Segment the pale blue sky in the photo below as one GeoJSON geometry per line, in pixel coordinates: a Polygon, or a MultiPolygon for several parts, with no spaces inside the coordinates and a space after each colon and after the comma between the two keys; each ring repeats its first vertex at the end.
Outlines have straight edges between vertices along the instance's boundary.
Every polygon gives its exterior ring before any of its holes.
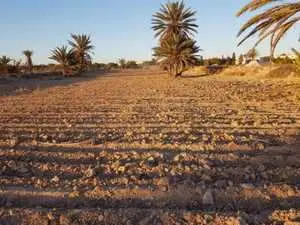
{"type": "MultiPolygon", "coordinates": [[[[166,2],[158,0],[54,0],[0,0],[1,9],[0,18],[0,55],[6,55],[18,59],[22,58],[21,50],[32,49],[35,53],[33,59],[35,63],[48,63],[53,62],[48,57],[52,48],[66,44],[70,33],[90,33],[95,47],[94,61],[101,62],[115,61],[121,57],[140,61],[151,59],[152,49],[156,43],[151,28],[151,18],[153,13],[159,9],[161,3],[166,2]]],[[[240,53],[251,47],[251,41],[240,48],[236,49],[236,35],[241,24],[245,21],[246,17],[236,19],[235,14],[242,5],[246,4],[250,0],[185,0],[186,4],[196,10],[199,28],[198,33],[195,37],[203,51],[201,55],[205,57],[212,56],[231,55],[233,51],[240,53]]],[[[300,33],[298,24],[293,31],[289,33],[279,47],[278,52],[286,51],[293,47],[299,47],[298,37],[300,33]]],[[[264,44],[258,48],[261,55],[268,54],[268,43],[264,44]]]]}

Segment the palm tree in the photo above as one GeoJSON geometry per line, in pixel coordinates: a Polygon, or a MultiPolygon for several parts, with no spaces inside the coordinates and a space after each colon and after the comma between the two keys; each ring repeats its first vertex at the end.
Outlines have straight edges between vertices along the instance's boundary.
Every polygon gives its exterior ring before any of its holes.
{"type": "Polygon", "coordinates": [[[1,58],[0,56],[0,66],[7,66],[12,60],[12,59],[6,56],[2,56],[1,58]]]}
{"type": "Polygon", "coordinates": [[[124,58],[120,58],[118,61],[119,65],[120,65],[121,69],[125,69],[126,67],[126,60],[124,58]]]}
{"type": "Polygon", "coordinates": [[[295,64],[300,71],[300,52],[298,51],[294,48],[292,48],[292,50],[296,57],[295,60],[295,64]]]}
{"type": "Polygon", "coordinates": [[[296,25],[296,23],[300,21],[300,3],[298,0],[290,1],[284,3],[278,0],[253,0],[243,7],[237,14],[238,17],[245,13],[250,11],[251,12],[271,4],[275,4],[273,6],[267,9],[263,12],[256,15],[246,22],[241,28],[238,34],[240,36],[247,31],[251,29],[241,40],[238,45],[240,45],[255,34],[259,34],[259,38],[255,45],[256,46],[262,41],[268,37],[271,37],[270,46],[271,58],[273,57],[275,49],[279,42],[290,29],[296,25]]]}
{"type": "Polygon", "coordinates": [[[24,50],[23,53],[25,55],[26,59],[26,65],[29,72],[32,73],[33,63],[32,64],[32,59],[33,51],[29,50],[24,50]]]}
{"type": "Polygon", "coordinates": [[[174,34],[168,38],[161,42],[159,47],[154,48],[154,54],[158,59],[158,60],[163,66],[163,67],[167,69],[170,76],[177,77],[181,75],[188,67],[197,63],[198,57],[197,53],[201,50],[196,46],[196,42],[189,38],[183,35],[178,35],[174,34]]]}
{"type": "Polygon", "coordinates": [[[254,60],[258,57],[259,53],[258,52],[255,48],[253,48],[249,50],[246,55],[247,55],[247,58],[249,58],[253,61],[254,60]]]}
{"type": "Polygon", "coordinates": [[[168,37],[173,36],[173,34],[181,34],[185,36],[189,36],[198,31],[195,29],[199,27],[195,22],[196,20],[194,16],[196,12],[190,8],[186,8],[183,1],[176,1],[174,2],[169,2],[164,5],[162,5],[159,11],[153,15],[152,24],[152,29],[156,32],[154,37],[160,37],[161,40],[168,37]]]}
{"type": "Polygon", "coordinates": [[[67,46],[61,46],[63,47],[58,47],[53,50],[51,50],[52,55],[48,58],[57,62],[62,66],[63,70],[63,75],[65,75],[67,74],[67,70],[70,65],[71,65],[73,60],[74,60],[74,53],[72,49],[70,50],[69,51],[67,46]]]}
{"type": "Polygon", "coordinates": [[[91,40],[90,35],[80,34],[82,35],[71,34],[71,36],[72,40],[68,42],[72,47],[77,60],[79,65],[80,72],[82,72],[91,61],[91,52],[94,48],[95,47],[91,44],[91,40]]]}

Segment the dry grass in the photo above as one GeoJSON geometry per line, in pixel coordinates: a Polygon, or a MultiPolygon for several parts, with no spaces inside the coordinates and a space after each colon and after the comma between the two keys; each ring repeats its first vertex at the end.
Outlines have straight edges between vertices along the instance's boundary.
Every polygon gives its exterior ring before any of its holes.
{"type": "Polygon", "coordinates": [[[300,77],[300,71],[295,65],[289,64],[286,65],[271,65],[273,66],[268,65],[262,66],[263,65],[253,66],[249,66],[245,65],[241,66],[233,66],[226,69],[219,75],[223,76],[236,76],[241,77],[256,78],[260,79],[271,78],[296,78],[300,77]]]}

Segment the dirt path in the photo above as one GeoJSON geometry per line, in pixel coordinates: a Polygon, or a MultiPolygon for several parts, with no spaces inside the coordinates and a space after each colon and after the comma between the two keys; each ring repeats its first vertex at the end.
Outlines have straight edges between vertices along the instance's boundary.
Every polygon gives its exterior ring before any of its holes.
{"type": "MultiPolygon", "coordinates": [[[[214,77],[171,79],[158,73],[136,71],[108,74],[90,79],[71,82],[59,81],[50,87],[30,90],[0,97],[0,224],[168,224],[283,224],[289,222],[300,222],[300,82],[273,80],[263,81],[214,77]]],[[[3,85],[4,91],[11,87],[3,85]]]]}

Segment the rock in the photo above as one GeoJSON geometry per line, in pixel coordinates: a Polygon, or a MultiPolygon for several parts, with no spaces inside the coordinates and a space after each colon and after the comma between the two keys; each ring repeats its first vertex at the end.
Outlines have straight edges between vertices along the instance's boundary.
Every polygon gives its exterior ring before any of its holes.
{"type": "Polygon", "coordinates": [[[49,140],[49,136],[45,134],[41,134],[40,137],[42,140],[43,141],[48,141],[49,140]]]}
{"type": "Polygon", "coordinates": [[[68,196],[68,197],[72,199],[77,198],[79,197],[80,193],[77,191],[72,191],[74,192],[70,192],[68,196]]]}
{"type": "Polygon", "coordinates": [[[227,187],[227,181],[225,180],[218,180],[214,183],[214,187],[215,186],[218,188],[223,188],[227,187]]]}
{"type": "Polygon", "coordinates": [[[96,145],[97,143],[97,138],[94,136],[93,136],[90,141],[91,141],[91,145],[96,145]]]}
{"type": "Polygon", "coordinates": [[[95,170],[90,167],[85,171],[85,175],[84,173],[85,177],[90,178],[95,176],[96,174],[95,170]]]}
{"type": "Polygon", "coordinates": [[[208,189],[203,196],[202,201],[203,205],[214,205],[214,199],[213,194],[211,189],[208,189]]]}
{"type": "Polygon", "coordinates": [[[58,176],[56,176],[52,178],[51,181],[53,183],[58,183],[60,180],[58,176]]]}
{"type": "Polygon", "coordinates": [[[66,215],[61,215],[59,219],[59,224],[62,225],[71,225],[71,223],[70,219],[65,216],[66,215]]]}
{"type": "Polygon", "coordinates": [[[98,221],[101,222],[104,220],[104,216],[103,215],[99,215],[98,217],[98,221]]]}
{"type": "Polygon", "coordinates": [[[55,218],[52,213],[53,212],[49,212],[47,215],[47,217],[50,221],[55,219],[55,218]]]}
{"type": "Polygon", "coordinates": [[[262,143],[256,143],[255,145],[255,149],[258,150],[262,151],[263,150],[265,149],[265,145],[262,143]]]}
{"type": "Polygon", "coordinates": [[[247,189],[254,189],[255,187],[253,184],[249,183],[242,183],[241,186],[242,188],[247,189]]]}
{"type": "Polygon", "coordinates": [[[29,171],[29,169],[23,164],[19,164],[21,165],[17,167],[17,171],[21,173],[28,173],[29,171]]]}
{"type": "Polygon", "coordinates": [[[230,217],[226,222],[227,225],[247,225],[247,224],[244,220],[244,219],[240,217],[236,218],[234,217],[230,217]]]}
{"type": "Polygon", "coordinates": [[[169,179],[166,177],[162,177],[164,178],[159,179],[157,183],[158,187],[159,185],[159,190],[164,191],[164,192],[168,190],[169,184],[169,179]]]}
{"type": "Polygon", "coordinates": [[[205,174],[203,174],[200,179],[202,180],[200,181],[211,181],[212,180],[211,177],[205,174]]]}
{"type": "Polygon", "coordinates": [[[13,138],[10,140],[10,146],[13,148],[17,146],[20,142],[19,138],[17,137],[13,138]]]}
{"type": "Polygon", "coordinates": [[[155,167],[159,165],[159,164],[158,160],[153,157],[149,157],[147,160],[147,164],[152,167],[155,167]]]}
{"type": "Polygon", "coordinates": [[[174,162],[178,162],[180,160],[181,156],[179,153],[178,155],[176,155],[173,159],[174,162]]]}
{"type": "Polygon", "coordinates": [[[158,189],[161,190],[163,192],[167,192],[168,191],[168,187],[166,186],[162,186],[158,189]]]}
{"type": "Polygon", "coordinates": [[[119,166],[117,171],[120,173],[125,173],[126,169],[126,167],[124,166],[120,166],[120,168],[119,166]]]}

